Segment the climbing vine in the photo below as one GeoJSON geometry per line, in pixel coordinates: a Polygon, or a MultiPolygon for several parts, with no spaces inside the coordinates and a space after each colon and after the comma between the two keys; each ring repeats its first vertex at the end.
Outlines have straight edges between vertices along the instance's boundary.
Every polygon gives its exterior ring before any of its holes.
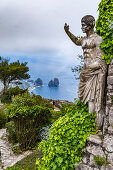
{"type": "Polygon", "coordinates": [[[81,161],[86,143],[87,140],[90,133],[96,133],[95,126],[95,120],[96,114],[90,114],[89,115],[87,106],[82,104],[79,100],[74,106],[71,106],[65,109],[66,114],[64,115],[66,116],[61,117],[52,125],[50,135],[48,140],[46,141],[43,140],[40,144],[39,147],[42,151],[43,155],[42,161],[41,163],[39,159],[37,159],[36,163],[38,166],[38,170],[64,170],[68,170],[66,169],[72,170],[74,169],[74,165],[78,165],[76,164],[81,161]]]}
{"type": "Polygon", "coordinates": [[[101,3],[99,5],[99,15],[96,25],[96,30],[97,34],[99,34],[103,39],[104,40],[101,45],[101,49],[106,53],[102,56],[102,59],[105,59],[106,63],[109,64],[111,59],[112,57],[113,59],[113,0],[101,0],[101,3]]]}

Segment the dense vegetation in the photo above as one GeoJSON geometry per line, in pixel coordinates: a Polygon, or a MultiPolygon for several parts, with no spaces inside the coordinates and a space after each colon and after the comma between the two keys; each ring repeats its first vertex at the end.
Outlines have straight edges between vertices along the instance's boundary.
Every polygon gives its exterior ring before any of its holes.
{"type": "Polygon", "coordinates": [[[65,116],[61,117],[52,125],[50,135],[48,140],[46,141],[43,140],[38,147],[42,150],[43,156],[41,163],[39,159],[37,159],[38,170],[49,170],[51,169],[56,170],[65,170],[69,169],[72,170],[74,169],[74,165],[75,163],[75,167],[79,161],[81,161],[86,143],[87,140],[90,133],[96,133],[95,126],[95,120],[96,114],[90,114],[89,115],[87,106],[83,105],[79,100],[76,104],[65,108],[65,116]]]}
{"type": "Polygon", "coordinates": [[[104,40],[102,44],[101,45],[101,49],[104,50],[105,54],[102,57],[102,59],[105,59],[107,64],[109,64],[111,58],[113,58],[113,1],[111,0],[101,0],[101,3],[99,5],[99,15],[96,25],[96,29],[97,35],[98,33],[101,37],[102,35],[103,40],[104,40]]]}
{"type": "Polygon", "coordinates": [[[18,95],[18,94],[22,94],[28,91],[26,90],[21,89],[17,86],[13,88],[8,88],[4,94],[0,96],[1,102],[5,104],[7,103],[8,104],[12,102],[12,97],[18,95]]]}
{"type": "Polygon", "coordinates": [[[16,131],[16,135],[19,143],[22,149],[27,149],[30,147],[34,146],[38,140],[38,135],[40,128],[48,124],[50,124],[51,120],[51,112],[52,108],[51,104],[47,103],[41,96],[37,96],[33,94],[31,95],[27,92],[25,93],[12,98],[12,102],[9,106],[7,110],[8,117],[13,120],[15,125],[16,131]]]}

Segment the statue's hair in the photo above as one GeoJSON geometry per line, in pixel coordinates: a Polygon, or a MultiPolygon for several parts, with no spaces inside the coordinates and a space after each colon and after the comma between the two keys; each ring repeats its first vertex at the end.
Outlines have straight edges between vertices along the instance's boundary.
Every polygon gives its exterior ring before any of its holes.
{"type": "Polygon", "coordinates": [[[88,15],[84,16],[81,20],[81,22],[84,22],[92,28],[94,28],[95,24],[95,18],[91,15],[88,15]]]}

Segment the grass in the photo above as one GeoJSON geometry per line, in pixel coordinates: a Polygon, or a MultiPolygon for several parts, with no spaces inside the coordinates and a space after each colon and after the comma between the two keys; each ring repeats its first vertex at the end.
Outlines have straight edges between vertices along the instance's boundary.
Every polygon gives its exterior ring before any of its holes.
{"type": "Polygon", "coordinates": [[[37,150],[35,151],[21,160],[16,163],[13,167],[9,168],[6,169],[9,170],[35,170],[36,169],[36,165],[35,162],[36,164],[36,159],[39,158],[43,157],[42,156],[42,155],[41,151],[37,150]]]}

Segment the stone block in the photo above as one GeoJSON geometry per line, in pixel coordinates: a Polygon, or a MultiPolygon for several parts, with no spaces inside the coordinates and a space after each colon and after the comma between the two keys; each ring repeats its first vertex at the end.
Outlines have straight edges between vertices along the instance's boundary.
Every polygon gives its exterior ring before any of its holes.
{"type": "Polygon", "coordinates": [[[94,143],[99,145],[102,144],[102,141],[98,135],[93,135],[91,134],[88,139],[89,139],[90,142],[94,143]]]}
{"type": "Polygon", "coordinates": [[[105,151],[112,152],[113,152],[113,136],[112,135],[108,135],[108,133],[104,138],[103,143],[103,147],[107,150],[105,151]]]}
{"type": "Polygon", "coordinates": [[[80,170],[92,170],[95,169],[89,166],[84,164],[80,164],[80,170]]]}
{"type": "Polygon", "coordinates": [[[112,165],[113,163],[113,153],[109,153],[108,156],[108,160],[112,165]]]}
{"type": "Polygon", "coordinates": [[[86,155],[82,160],[83,163],[87,164],[88,162],[86,155]]]}
{"type": "Polygon", "coordinates": [[[102,170],[113,170],[113,166],[111,165],[104,165],[99,169],[102,170]]]}
{"type": "Polygon", "coordinates": [[[94,160],[94,155],[90,155],[89,164],[90,165],[94,167],[97,167],[97,165],[94,160]]]}
{"type": "Polygon", "coordinates": [[[113,126],[113,107],[111,107],[109,113],[109,120],[110,126],[113,126]]]}
{"type": "Polygon", "coordinates": [[[105,114],[108,115],[109,113],[109,108],[110,107],[106,106],[105,114]]]}
{"type": "Polygon", "coordinates": [[[113,75],[113,65],[109,65],[108,74],[109,75],[113,75]]]}
{"type": "Polygon", "coordinates": [[[108,85],[107,87],[108,91],[113,90],[113,85],[109,84],[108,85]]]}
{"type": "Polygon", "coordinates": [[[113,127],[111,126],[108,127],[108,132],[109,134],[113,134],[113,127]]]}
{"type": "Polygon", "coordinates": [[[91,145],[87,146],[86,151],[87,149],[87,153],[88,152],[95,156],[100,155],[98,156],[104,157],[105,155],[102,149],[102,147],[89,144],[91,145]]]}
{"type": "Polygon", "coordinates": [[[107,84],[113,85],[113,76],[108,76],[107,79],[107,84]]]}

